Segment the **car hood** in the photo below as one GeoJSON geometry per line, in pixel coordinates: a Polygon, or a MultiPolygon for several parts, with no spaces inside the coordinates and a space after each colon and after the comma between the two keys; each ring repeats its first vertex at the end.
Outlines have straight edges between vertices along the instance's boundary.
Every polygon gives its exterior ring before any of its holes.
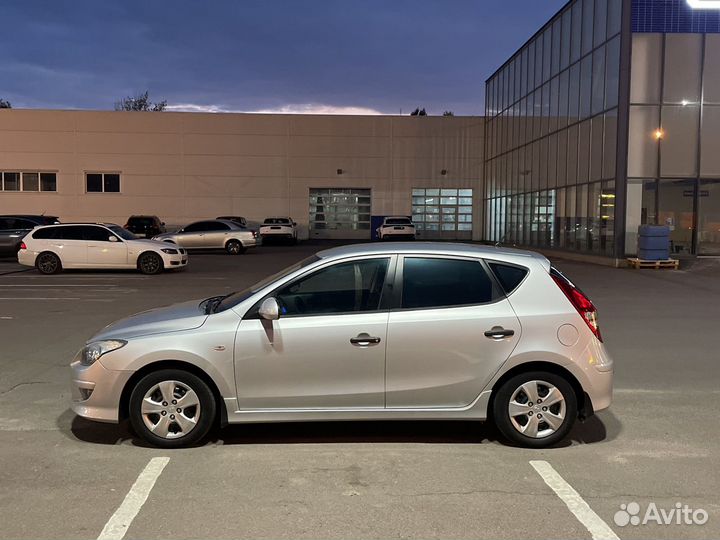
{"type": "Polygon", "coordinates": [[[176,234],[177,233],[165,232],[167,233],[162,233],[155,236],[149,241],[159,241],[159,239],[172,239],[176,234]]]}
{"type": "Polygon", "coordinates": [[[95,341],[105,339],[124,339],[154,334],[188,330],[200,327],[208,317],[200,305],[204,300],[193,300],[190,301],[150,310],[139,313],[112,323],[93,336],[89,341],[95,341]]]}
{"type": "Polygon", "coordinates": [[[130,240],[126,241],[129,246],[139,248],[153,248],[157,249],[168,248],[167,243],[164,243],[157,240],[146,239],[142,239],[138,239],[130,240]]]}

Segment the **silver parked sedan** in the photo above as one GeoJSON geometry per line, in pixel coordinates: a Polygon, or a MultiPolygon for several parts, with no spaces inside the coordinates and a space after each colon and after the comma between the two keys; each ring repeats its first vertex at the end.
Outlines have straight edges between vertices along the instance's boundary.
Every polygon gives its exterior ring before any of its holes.
{"type": "Polygon", "coordinates": [[[72,363],[73,410],[81,417],[115,423],[128,417],[135,431],[151,444],[168,448],[196,443],[204,437],[217,417],[224,423],[388,419],[492,419],[510,442],[533,447],[549,446],[567,435],[576,418],[582,419],[611,405],[613,363],[603,345],[594,307],[590,300],[543,256],[525,251],[446,243],[351,245],[323,251],[243,291],[144,312],[109,325],[88,341],[72,363]]]}
{"type": "Polygon", "coordinates": [[[248,248],[257,246],[257,233],[241,226],[235,222],[228,220],[217,219],[194,222],[173,233],[164,233],[156,236],[152,239],[174,243],[188,249],[224,249],[231,254],[237,254],[244,253],[248,248]]]}

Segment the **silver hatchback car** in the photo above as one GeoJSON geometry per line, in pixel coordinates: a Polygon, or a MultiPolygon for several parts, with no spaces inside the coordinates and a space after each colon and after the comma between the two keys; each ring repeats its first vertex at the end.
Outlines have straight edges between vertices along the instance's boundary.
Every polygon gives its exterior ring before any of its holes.
{"type": "Polygon", "coordinates": [[[215,422],[225,423],[390,419],[492,419],[509,442],[532,447],[545,447],[565,437],[577,418],[583,419],[611,404],[614,364],[603,346],[593,303],[544,257],[536,253],[491,247],[441,243],[349,245],[322,251],[243,291],[144,312],[111,324],[88,341],[72,363],[73,411],[84,418],[116,423],[128,417],[136,433],[154,445],[167,448],[194,444],[203,438],[215,422]]]}

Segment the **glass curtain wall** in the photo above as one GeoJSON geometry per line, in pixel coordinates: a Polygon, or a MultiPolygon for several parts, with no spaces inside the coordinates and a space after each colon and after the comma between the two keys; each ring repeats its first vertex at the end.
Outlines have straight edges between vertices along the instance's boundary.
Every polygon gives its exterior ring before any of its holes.
{"type": "Polygon", "coordinates": [[[612,256],[614,249],[615,164],[616,154],[622,0],[576,0],[569,4],[549,22],[486,82],[486,110],[487,124],[485,176],[485,239],[494,242],[571,250],[612,256]]]}
{"type": "Polygon", "coordinates": [[[720,155],[720,34],[678,33],[634,33],[632,51],[628,167],[628,184],[625,243],[627,254],[635,254],[637,250],[637,227],[642,224],[662,224],[670,227],[671,251],[675,254],[691,253],[705,255],[720,254],[720,155]]]}

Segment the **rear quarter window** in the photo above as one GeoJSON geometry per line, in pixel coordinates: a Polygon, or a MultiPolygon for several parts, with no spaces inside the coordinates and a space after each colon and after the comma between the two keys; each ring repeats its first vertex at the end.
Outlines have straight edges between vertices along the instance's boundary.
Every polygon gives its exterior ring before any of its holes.
{"type": "Polygon", "coordinates": [[[43,228],[36,231],[32,234],[32,239],[52,239],[56,238],[57,231],[58,227],[46,227],[48,228],[43,228]]]}
{"type": "Polygon", "coordinates": [[[520,284],[524,279],[528,272],[528,269],[523,267],[495,262],[488,262],[489,266],[506,294],[512,293],[520,284]]]}

